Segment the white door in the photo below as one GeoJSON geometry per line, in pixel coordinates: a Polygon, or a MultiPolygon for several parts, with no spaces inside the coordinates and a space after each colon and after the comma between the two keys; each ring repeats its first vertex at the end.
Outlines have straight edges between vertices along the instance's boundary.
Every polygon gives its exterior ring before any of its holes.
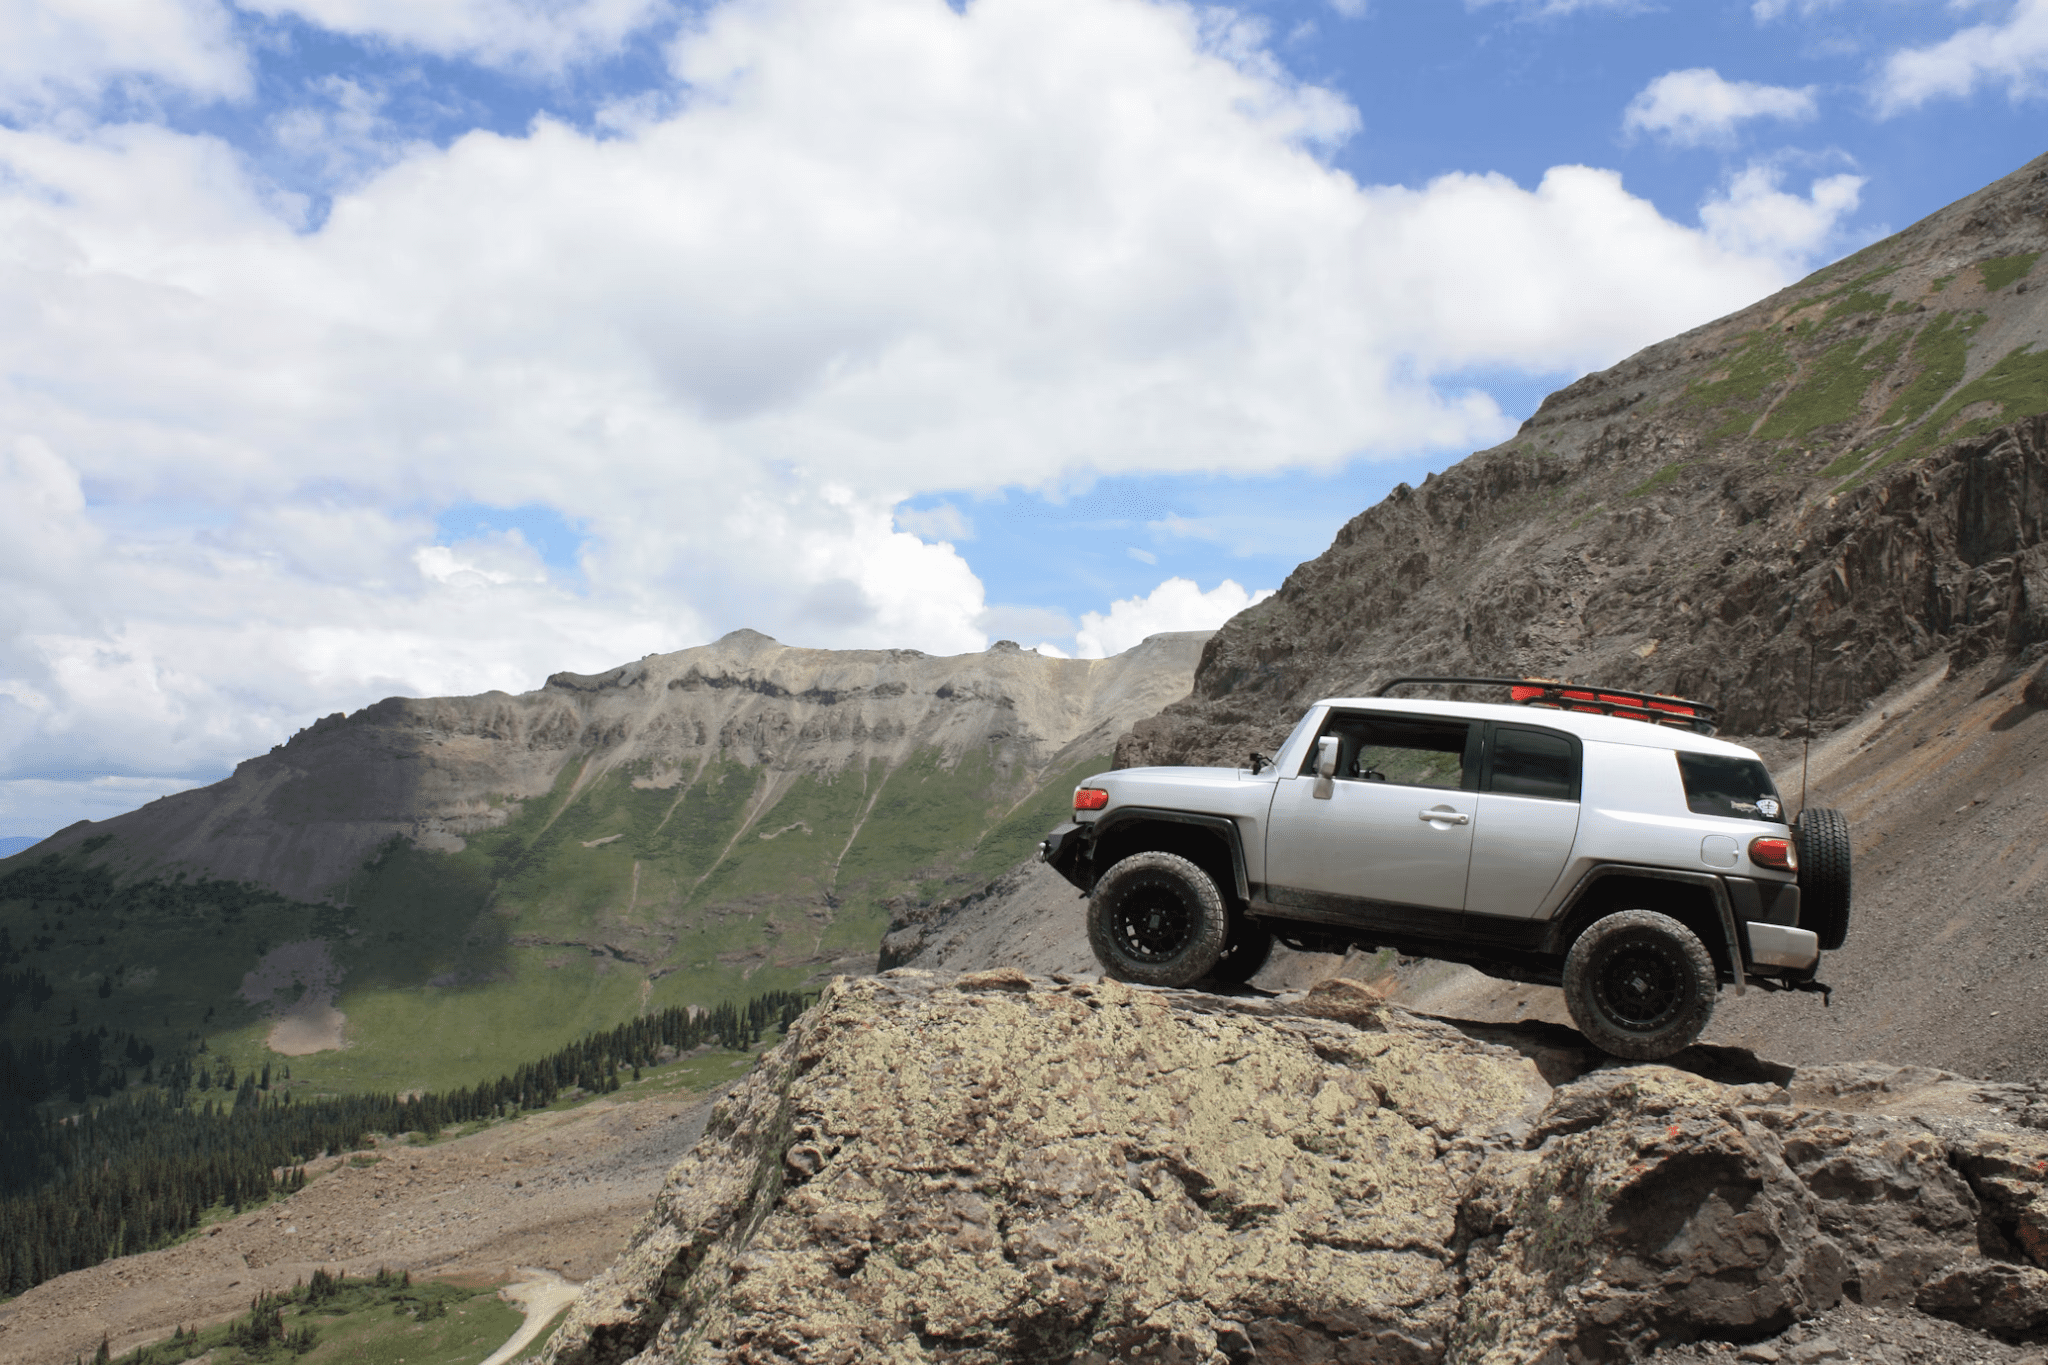
{"type": "Polygon", "coordinates": [[[1463,789],[1469,727],[1465,722],[1334,712],[1320,733],[1340,738],[1339,765],[1322,798],[1314,773],[1283,778],[1277,785],[1267,838],[1267,879],[1276,901],[1285,904],[1287,891],[1460,912],[1464,904],[1478,793],[1463,789]]]}
{"type": "Polygon", "coordinates": [[[1479,795],[1465,909],[1470,913],[1525,918],[1534,916],[1564,869],[1576,836],[1579,808],[1577,801],[1549,800],[1488,792],[1479,795]]]}
{"type": "Polygon", "coordinates": [[[1580,745],[1571,735],[1534,726],[1496,725],[1493,729],[1484,790],[1478,798],[1475,835],[1465,907],[1468,913],[1528,919],[1534,916],[1561,875],[1574,843],[1579,817],[1580,745]]]}

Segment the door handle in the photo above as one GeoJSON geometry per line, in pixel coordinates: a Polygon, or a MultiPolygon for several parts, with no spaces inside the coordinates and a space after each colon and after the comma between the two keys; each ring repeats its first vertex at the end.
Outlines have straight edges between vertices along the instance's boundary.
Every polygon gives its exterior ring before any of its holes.
{"type": "Polygon", "coordinates": [[[1425,809],[1419,812],[1419,819],[1425,822],[1464,825],[1468,824],[1470,819],[1469,815],[1446,809],[1425,809]]]}

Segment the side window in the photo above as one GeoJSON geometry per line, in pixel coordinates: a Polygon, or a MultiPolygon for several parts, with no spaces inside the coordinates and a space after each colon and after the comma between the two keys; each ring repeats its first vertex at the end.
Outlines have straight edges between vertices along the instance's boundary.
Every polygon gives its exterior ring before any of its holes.
{"type": "Polygon", "coordinates": [[[1488,789],[1496,793],[1574,800],[1579,796],[1579,763],[1575,745],[1565,735],[1503,726],[1495,728],[1488,789]]]}
{"type": "Polygon", "coordinates": [[[1762,763],[1752,759],[1678,751],[1676,756],[1684,784],[1689,809],[1694,813],[1777,822],[1782,818],[1782,806],[1773,782],[1762,763]]]}
{"type": "MultiPolygon", "coordinates": [[[[1383,782],[1398,785],[1455,790],[1465,787],[1466,762],[1471,726],[1465,722],[1396,718],[1333,711],[1317,736],[1336,736],[1340,743],[1335,777],[1345,780],[1383,782]]],[[[1301,770],[1305,776],[1315,772],[1316,745],[1311,745],[1301,770]]]]}

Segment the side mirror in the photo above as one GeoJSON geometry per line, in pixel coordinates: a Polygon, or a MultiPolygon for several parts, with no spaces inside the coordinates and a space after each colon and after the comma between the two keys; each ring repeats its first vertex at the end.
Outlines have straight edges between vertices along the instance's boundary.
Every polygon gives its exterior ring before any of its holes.
{"type": "Polygon", "coordinates": [[[1337,736],[1326,736],[1319,739],[1317,749],[1316,774],[1322,778],[1332,778],[1335,773],[1339,755],[1340,742],[1337,736]]]}

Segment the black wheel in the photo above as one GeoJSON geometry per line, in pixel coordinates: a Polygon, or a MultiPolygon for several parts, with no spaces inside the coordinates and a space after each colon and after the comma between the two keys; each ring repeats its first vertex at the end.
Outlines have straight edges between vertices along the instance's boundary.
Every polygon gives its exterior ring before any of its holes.
{"type": "Polygon", "coordinates": [[[1618,912],[1596,921],[1574,943],[1565,962],[1563,988],[1569,1014],[1589,1041],[1610,1054],[1633,1060],[1651,1060],[1669,1056],[1692,1044],[1712,1017],[1719,980],[1712,957],[1697,937],[1679,921],[1659,913],[1638,909],[1618,912]]]}
{"type": "Polygon", "coordinates": [[[1275,940],[1271,931],[1264,924],[1246,915],[1233,913],[1226,948],[1213,969],[1209,972],[1210,979],[1220,983],[1239,984],[1247,982],[1265,966],[1270,957],[1275,940]]]}
{"type": "Polygon", "coordinates": [[[1107,974],[1121,981],[1184,988],[1204,978],[1215,968],[1227,945],[1230,919],[1222,895],[1209,875],[1190,860],[1165,852],[1143,852],[1121,859],[1099,880],[1090,898],[1088,921],[1090,944],[1107,974]]]}
{"type": "Polygon", "coordinates": [[[1799,866],[1800,904],[1800,926],[1817,934],[1822,950],[1839,950],[1846,940],[1852,895],[1851,851],[1848,822],[1841,812],[1831,809],[1804,809],[1794,828],[1799,866]]]}

